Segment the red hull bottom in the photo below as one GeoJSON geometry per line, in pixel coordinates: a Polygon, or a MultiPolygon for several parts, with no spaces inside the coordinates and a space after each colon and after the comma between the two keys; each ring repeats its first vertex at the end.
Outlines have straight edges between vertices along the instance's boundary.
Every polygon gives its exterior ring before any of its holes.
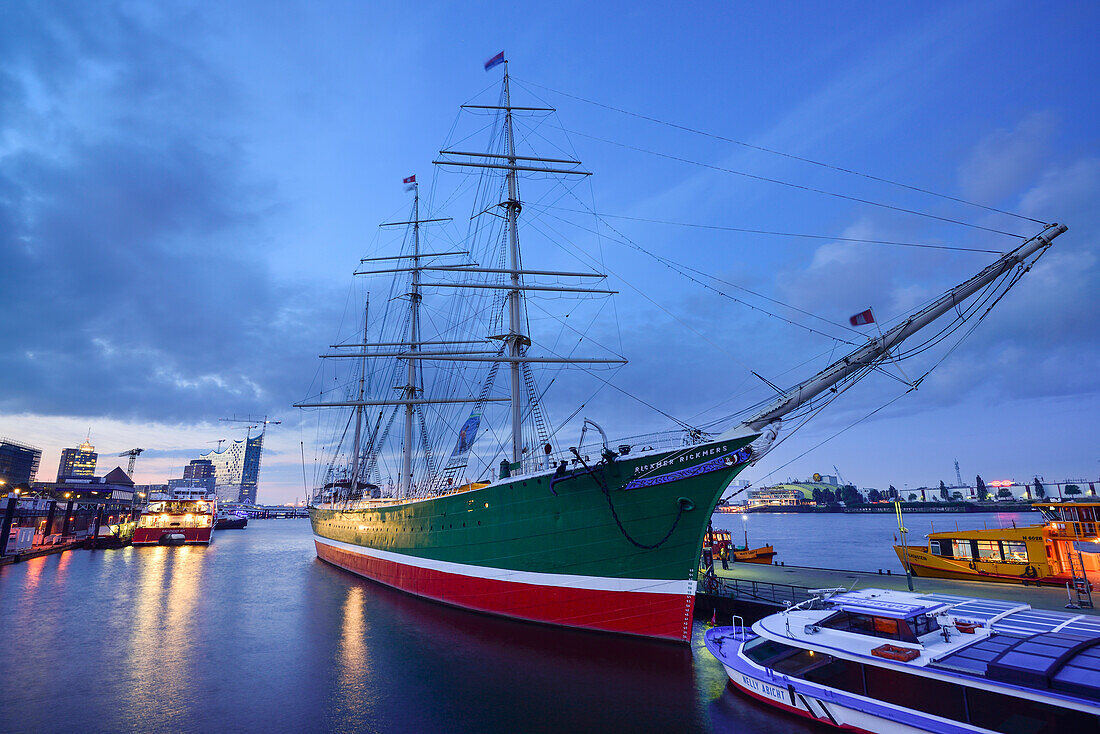
{"type": "Polygon", "coordinates": [[[315,541],[318,558],[369,579],[412,594],[471,610],[559,626],[648,637],[680,642],[690,642],[695,595],[598,590],[512,582],[451,573],[386,560],[334,547],[315,541]]]}
{"type": "Polygon", "coordinates": [[[182,544],[210,544],[212,528],[173,528],[169,529],[161,528],[136,528],[132,541],[132,545],[159,545],[161,537],[170,533],[184,535],[185,539],[182,544]]]}

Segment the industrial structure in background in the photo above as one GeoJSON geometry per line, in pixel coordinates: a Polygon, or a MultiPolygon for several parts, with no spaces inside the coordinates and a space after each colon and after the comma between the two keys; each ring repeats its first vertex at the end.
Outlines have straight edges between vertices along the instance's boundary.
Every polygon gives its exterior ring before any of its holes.
{"type": "Polygon", "coordinates": [[[216,492],[220,502],[237,502],[250,505],[256,504],[257,498],[258,477],[267,425],[279,425],[281,421],[251,418],[239,419],[235,418],[220,419],[225,422],[246,424],[246,439],[231,442],[223,450],[219,444],[219,449],[200,454],[200,460],[208,461],[212,465],[216,492]],[[251,430],[260,428],[261,432],[256,436],[251,436],[251,430]]]}
{"type": "Polygon", "coordinates": [[[38,468],[40,464],[42,451],[40,448],[27,445],[9,438],[0,438],[0,485],[5,487],[4,491],[8,488],[20,486],[26,487],[35,481],[38,468]]]}
{"type": "Polygon", "coordinates": [[[95,447],[90,443],[90,435],[76,448],[66,448],[62,450],[57,473],[57,482],[62,482],[68,478],[85,478],[94,476],[98,455],[95,451],[95,447]]]}
{"type": "Polygon", "coordinates": [[[145,450],[141,448],[135,448],[128,451],[123,452],[117,455],[120,457],[129,456],[129,461],[127,471],[127,475],[132,481],[137,457],[145,450]]]}

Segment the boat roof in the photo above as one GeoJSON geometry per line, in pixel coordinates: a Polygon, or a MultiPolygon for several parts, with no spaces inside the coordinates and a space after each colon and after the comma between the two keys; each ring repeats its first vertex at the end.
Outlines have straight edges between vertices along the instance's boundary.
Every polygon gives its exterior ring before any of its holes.
{"type": "Polygon", "coordinates": [[[845,592],[825,600],[818,608],[795,607],[764,618],[753,625],[753,632],[778,642],[867,661],[880,666],[908,668],[923,675],[979,678],[991,684],[1035,695],[1074,700],[1100,709],[1100,617],[1068,612],[1033,609],[1026,603],[942,594],[924,594],[878,589],[845,592]],[[840,611],[899,619],[935,614],[945,628],[967,621],[981,624],[970,635],[952,630],[948,640],[938,630],[922,635],[917,642],[896,641],[821,625],[840,611]],[[885,661],[874,656],[873,650],[885,643],[917,651],[919,655],[911,661],[885,661]]]}
{"type": "Polygon", "coordinates": [[[904,597],[896,597],[894,593],[873,589],[842,593],[831,597],[827,600],[834,608],[849,612],[868,614],[899,619],[908,619],[919,615],[936,613],[946,608],[949,604],[936,600],[928,600],[908,595],[904,597]]]}

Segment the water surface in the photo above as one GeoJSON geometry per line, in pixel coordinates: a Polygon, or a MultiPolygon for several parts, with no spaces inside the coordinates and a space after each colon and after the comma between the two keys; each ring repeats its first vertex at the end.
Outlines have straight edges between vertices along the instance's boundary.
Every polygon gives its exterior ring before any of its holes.
{"type": "Polygon", "coordinates": [[[701,645],[703,627],[697,623],[692,648],[501,620],[420,600],[366,581],[317,560],[306,520],[253,520],[244,531],[217,531],[212,546],[69,552],[0,568],[0,644],[7,674],[0,688],[0,732],[226,731],[451,732],[810,732],[819,730],[726,689],[725,672],[701,645]]]}

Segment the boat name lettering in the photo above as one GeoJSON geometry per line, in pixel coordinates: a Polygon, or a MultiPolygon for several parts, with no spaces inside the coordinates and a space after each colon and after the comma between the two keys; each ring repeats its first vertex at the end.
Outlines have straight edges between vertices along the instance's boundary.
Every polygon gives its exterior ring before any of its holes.
{"type": "Polygon", "coordinates": [[[714,455],[720,453],[724,453],[728,451],[728,445],[723,445],[682,455],[674,459],[670,458],[654,463],[636,466],[634,470],[635,474],[646,472],[651,470],[665,467],[674,463],[682,463],[714,455]]]}
{"type": "Polygon", "coordinates": [[[1023,535],[1023,540],[1039,541],[1044,539],[1040,536],[1029,536],[1025,535],[1024,537],[1023,535]]]}
{"type": "MultiPolygon", "coordinates": [[[[647,477],[638,477],[625,484],[621,489],[630,490],[673,482],[747,463],[751,457],[751,450],[746,446],[738,450],[720,455],[704,462],[659,475],[647,477]]],[[[697,456],[711,453],[707,452],[697,452],[697,456]]],[[[719,450],[727,448],[723,445],[719,450]]]]}
{"type": "Polygon", "coordinates": [[[785,691],[774,686],[762,682],[743,674],[741,675],[744,686],[756,692],[770,697],[776,700],[783,701],[785,698],[785,691]]]}

